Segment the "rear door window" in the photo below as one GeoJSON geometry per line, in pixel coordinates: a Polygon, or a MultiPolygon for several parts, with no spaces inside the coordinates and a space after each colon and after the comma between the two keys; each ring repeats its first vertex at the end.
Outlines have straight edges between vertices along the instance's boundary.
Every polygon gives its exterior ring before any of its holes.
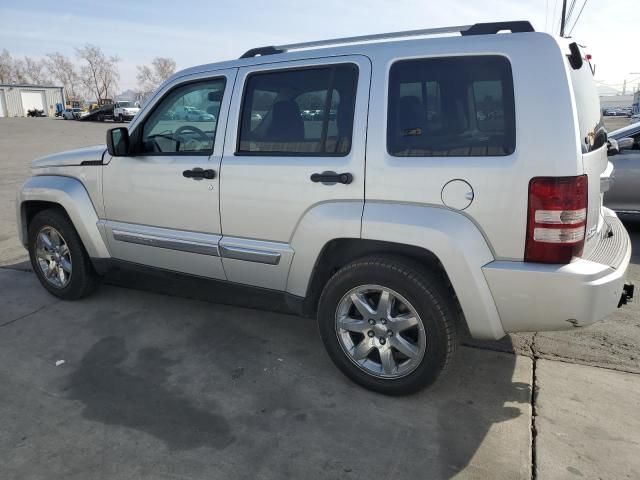
{"type": "Polygon", "coordinates": [[[356,65],[344,64],[324,67],[287,70],[252,74],[247,80],[243,98],[237,154],[314,156],[345,155],[350,152],[358,71],[356,65]]]}
{"type": "Polygon", "coordinates": [[[505,156],[515,151],[515,113],[511,67],[507,59],[500,56],[475,56],[471,57],[451,57],[400,61],[393,64],[390,72],[387,135],[387,147],[390,154],[396,156],[505,156]]]}

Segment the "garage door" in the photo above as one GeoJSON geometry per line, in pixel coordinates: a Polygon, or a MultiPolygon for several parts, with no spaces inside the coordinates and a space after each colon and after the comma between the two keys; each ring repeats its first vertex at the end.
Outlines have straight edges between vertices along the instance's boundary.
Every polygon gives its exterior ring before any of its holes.
{"type": "Polygon", "coordinates": [[[6,106],[4,90],[0,90],[0,117],[2,117],[6,116],[6,106]]]}
{"type": "Polygon", "coordinates": [[[46,112],[44,108],[44,91],[22,91],[21,93],[22,103],[25,115],[27,115],[28,110],[31,110],[35,108],[42,110],[46,112]]]}

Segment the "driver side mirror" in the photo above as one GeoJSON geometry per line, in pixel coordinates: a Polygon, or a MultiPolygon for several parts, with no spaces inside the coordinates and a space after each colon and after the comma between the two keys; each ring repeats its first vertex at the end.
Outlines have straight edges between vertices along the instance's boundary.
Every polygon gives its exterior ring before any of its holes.
{"type": "Polygon", "coordinates": [[[130,142],[128,129],[125,127],[119,127],[108,130],[106,134],[106,140],[108,153],[113,157],[124,156],[128,156],[130,142]]]}

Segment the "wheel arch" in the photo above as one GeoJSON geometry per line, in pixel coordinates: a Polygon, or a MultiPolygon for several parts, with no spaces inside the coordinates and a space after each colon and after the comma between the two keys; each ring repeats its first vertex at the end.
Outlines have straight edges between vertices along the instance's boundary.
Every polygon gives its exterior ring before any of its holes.
{"type": "Polygon", "coordinates": [[[421,267],[434,273],[441,277],[454,296],[455,294],[448,276],[442,264],[435,254],[427,249],[415,246],[379,240],[374,240],[358,238],[337,238],[326,243],[319,254],[312,271],[304,301],[302,312],[305,316],[314,316],[317,309],[318,302],[323,289],[330,278],[342,267],[354,261],[371,256],[380,256],[405,258],[421,267]]]}
{"type": "Polygon", "coordinates": [[[77,232],[90,258],[110,258],[109,252],[102,236],[98,228],[98,217],[89,195],[84,186],[78,179],[64,176],[48,175],[30,177],[18,192],[16,206],[19,237],[22,244],[28,248],[28,225],[32,218],[39,212],[48,208],[60,209],[70,220],[77,232]]]}

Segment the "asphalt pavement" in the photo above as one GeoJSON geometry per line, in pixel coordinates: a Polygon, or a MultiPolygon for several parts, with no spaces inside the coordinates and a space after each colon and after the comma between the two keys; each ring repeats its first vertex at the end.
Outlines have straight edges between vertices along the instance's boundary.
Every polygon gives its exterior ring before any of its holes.
{"type": "MultiPolygon", "coordinates": [[[[430,389],[406,398],[389,398],[358,388],[340,374],[325,355],[313,321],[290,315],[278,297],[207,281],[121,271],[112,273],[95,296],[76,302],[62,302],[47,294],[29,268],[24,249],[16,242],[15,189],[28,176],[30,159],[56,151],[99,143],[110,125],[46,119],[0,119],[0,266],[0,361],[0,479],[76,479],[99,478],[155,479],[252,478],[490,478],[494,479],[567,478],[640,478],[640,422],[640,308],[636,302],[591,327],[565,332],[513,335],[497,342],[479,342],[466,338],[452,369],[430,389]]],[[[640,225],[627,222],[636,252],[640,252],[640,225]]],[[[629,278],[640,284],[640,256],[633,258],[629,278]]]]}

